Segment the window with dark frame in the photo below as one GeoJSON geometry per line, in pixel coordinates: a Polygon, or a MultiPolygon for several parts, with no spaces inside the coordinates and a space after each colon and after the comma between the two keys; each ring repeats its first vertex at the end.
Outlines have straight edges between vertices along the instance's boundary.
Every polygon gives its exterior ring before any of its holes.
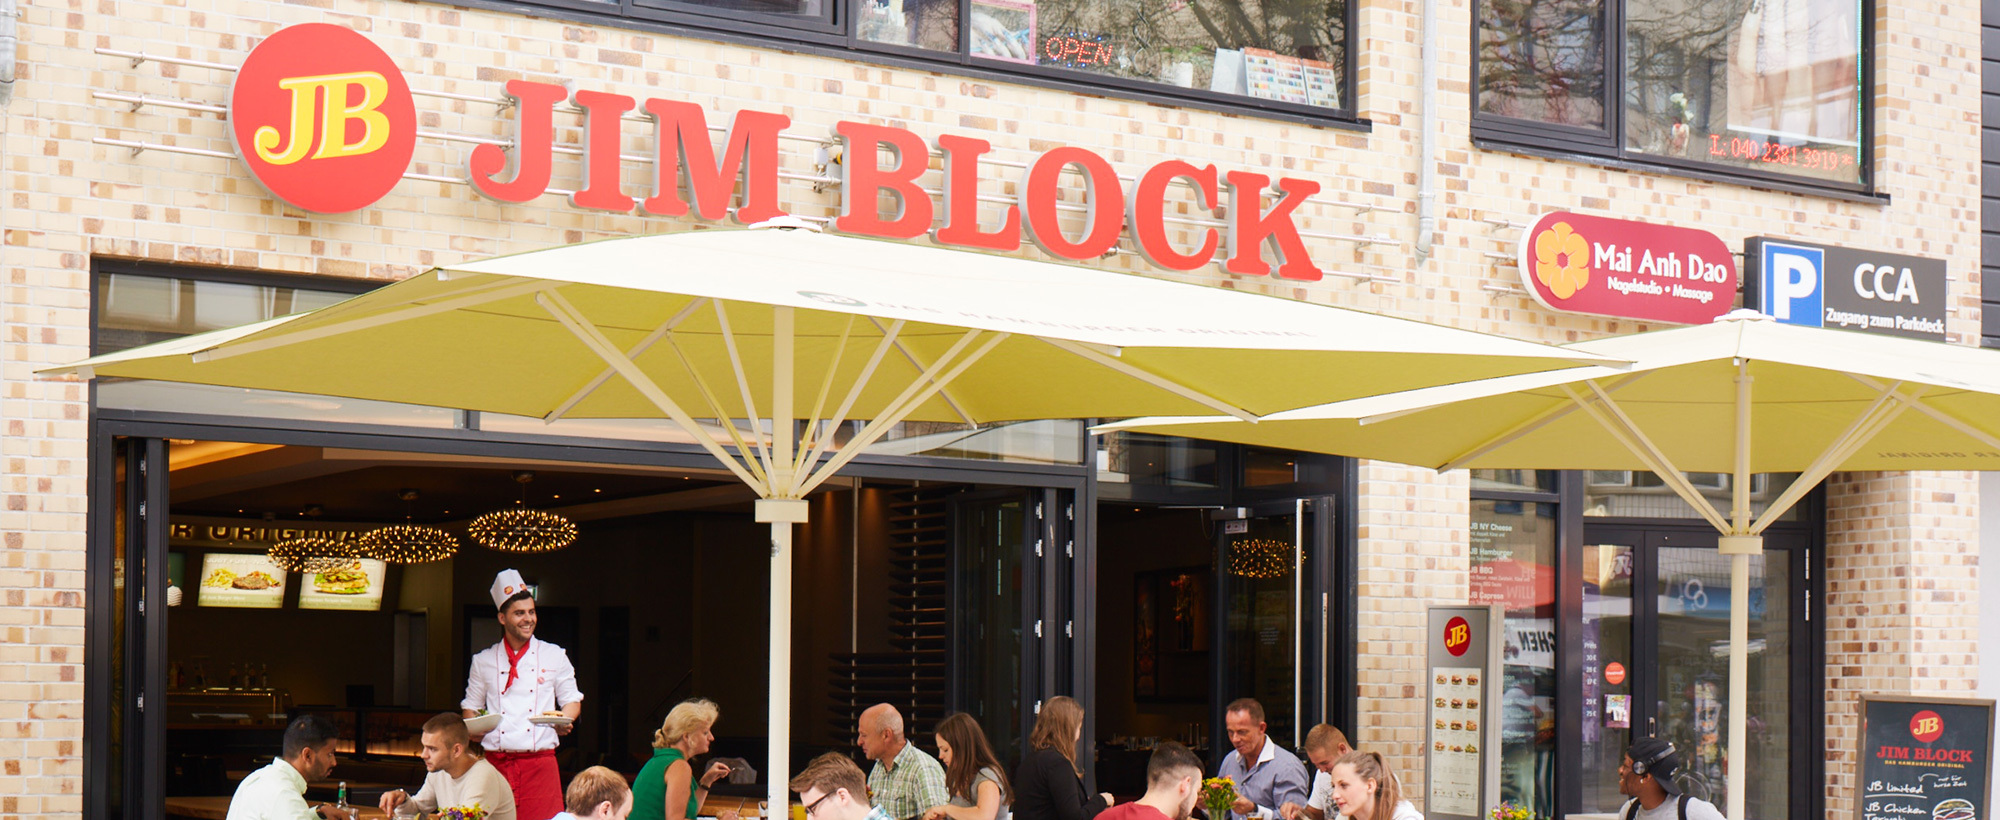
{"type": "Polygon", "coordinates": [[[1309,118],[1352,119],[1354,62],[1350,44],[1354,12],[1352,0],[630,0],[597,3],[586,0],[491,0],[563,7],[579,12],[666,22],[687,33],[706,28],[722,35],[840,47],[895,58],[1003,73],[1031,83],[1084,84],[1105,92],[1171,98],[1233,109],[1262,110],[1309,118]]]}
{"type": "Polygon", "coordinates": [[[1866,60],[1865,0],[1481,0],[1476,19],[1475,136],[1485,141],[1827,187],[1862,190],[1867,187],[1866,60]]]}

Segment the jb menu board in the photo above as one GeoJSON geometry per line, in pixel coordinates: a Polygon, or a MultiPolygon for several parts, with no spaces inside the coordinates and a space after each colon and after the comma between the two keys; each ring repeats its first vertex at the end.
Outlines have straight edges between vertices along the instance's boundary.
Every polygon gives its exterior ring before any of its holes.
{"type": "Polygon", "coordinates": [[[1857,807],[1858,820],[1980,820],[1988,815],[1994,701],[1986,700],[1876,696],[1864,695],[1860,758],[1860,791],[1857,807]]]}

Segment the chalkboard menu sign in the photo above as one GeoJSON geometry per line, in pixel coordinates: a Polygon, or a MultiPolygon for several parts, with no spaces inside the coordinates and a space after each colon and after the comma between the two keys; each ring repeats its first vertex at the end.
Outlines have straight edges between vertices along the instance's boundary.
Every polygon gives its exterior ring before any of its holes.
{"type": "Polygon", "coordinates": [[[1993,725],[1993,700],[1875,696],[1863,695],[1858,820],[1978,820],[1988,816],[1993,725]]]}

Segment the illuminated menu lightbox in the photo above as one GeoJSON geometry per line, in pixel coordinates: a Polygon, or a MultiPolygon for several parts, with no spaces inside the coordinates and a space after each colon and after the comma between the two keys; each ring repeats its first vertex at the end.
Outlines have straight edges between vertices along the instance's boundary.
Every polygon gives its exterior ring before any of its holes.
{"type": "Polygon", "coordinates": [[[378,611],[382,604],[387,565],[379,559],[357,558],[349,562],[348,566],[328,572],[303,574],[298,603],[299,609],[330,610],[378,611]]]}
{"type": "Polygon", "coordinates": [[[256,608],[274,609],[282,607],[285,596],[286,573],[261,553],[233,553],[209,552],[203,558],[197,604],[204,607],[256,608]]]}

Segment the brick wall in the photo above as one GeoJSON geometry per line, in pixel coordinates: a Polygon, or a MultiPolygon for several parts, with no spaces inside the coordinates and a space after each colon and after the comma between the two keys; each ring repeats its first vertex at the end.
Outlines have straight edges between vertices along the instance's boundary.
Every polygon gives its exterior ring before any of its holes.
{"type": "MultiPolygon", "coordinates": [[[[1177,277],[1555,342],[1643,329],[1633,322],[1551,314],[1514,289],[1516,274],[1483,254],[1509,251],[1513,231],[1494,224],[1561,207],[1706,227],[1734,246],[1746,235],[1777,234],[1947,258],[1954,278],[1950,330],[1959,341],[1978,338],[1978,32],[1969,3],[1904,2],[1876,4],[1876,176],[1892,203],[1859,203],[1478,150],[1468,141],[1468,0],[1444,0],[1438,108],[1440,215],[1434,255],[1414,264],[1420,54],[1416,0],[1359,0],[1360,113],[1375,124],[1362,134],[631,31],[397,0],[280,3],[237,0],[23,0],[17,95],[0,119],[1,197],[0,317],[4,317],[0,511],[0,817],[73,817],[80,811],[81,605],[85,517],[85,392],[78,382],[37,378],[32,370],[86,354],[90,258],[120,257],[351,277],[398,278],[433,264],[618,234],[676,229],[686,223],[576,210],[552,194],[527,205],[499,206],[458,185],[407,180],[375,207],[351,215],[311,216],[278,204],[235,161],[92,145],[99,136],[230,151],[222,121],[212,115],[92,100],[95,90],[222,104],[230,74],[94,55],[104,46],[236,65],[257,39],[285,25],[323,20],[363,30],[402,67],[416,89],[497,98],[504,79],[572,80],[578,88],[699,101],[717,122],[741,107],[786,112],[798,133],[823,133],[846,118],[991,139],[997,159],[1015,161],[1062,143],[1098,148],[1126,172],[1171,157],[1235,168],[1275,168],[1325,184],[1325,197],[1382,206],[1387,210],[1309,209],[1305,229],[1335,234],[1390,234],[1396,243],[1312,242],[1321,266],[1387,280],[1332,278],[1309,284],[1230,278],[1213,270],[1177,277]]],[[[1972,624],[1957,612],[1971,601],[1973,483],[1959,476],[1869,476],[1836,480],[1829,605],[1854,624],[1830,631],[1838,650],[1828,721],[1834,790],[1850,766],[1853,691],[1970,690],[1972,624]]],[[[1418,765],[1420,662],[1409,649],[1425,603],[1462,601],[1465,584],[1466,479],[1369,463],[1361,485],[1362,741],[1390,751],[1403,772],[1418,765]]],[[[509,128],[493,105],[419,97],[425,129],[497,139],[509,128]]],[[[412,172],[456,176],[469,145],[421,139],[412,172]]],[[[784,190],[787,206],[807,216],[828,215],[838,198],[793,181],[784,190]]],[[[558,157],[556,187],[576,187],[579,163],[558,157]]],[[[803,171],[808,146],[786,142],[788,170],[803,171]]],[[[558,139],[576,144],[580,121],[564,114],[558,139]]],[[[1101,264],[1143,271],[1134,253],[1101,264]]],[[[644,153],[648,140],[634,132],[626,148],[644,153]]],[[[634,191],[646,169],[626,168],[634,191]]]]}

